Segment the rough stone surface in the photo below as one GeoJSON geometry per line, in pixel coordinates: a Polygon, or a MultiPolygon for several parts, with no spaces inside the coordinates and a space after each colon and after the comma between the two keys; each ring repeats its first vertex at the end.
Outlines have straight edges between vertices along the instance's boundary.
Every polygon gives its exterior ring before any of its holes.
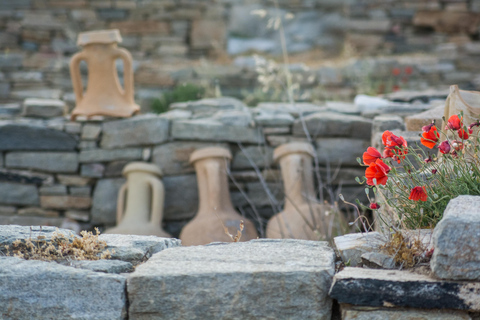
{"type": "Polygon", "coordinates": [[[97,182],[94,192],[92,201],[91,218],[91,223],[104,223],[107,225],[112,226],[116,224],[116,212],[118,192],[121,186],[125,183],[125,179],[102,179],[97,182]]]}
{"type": "MultiPolygon", "coordinates": [[[[359,116],[349,115],[332,112],[320,112],[304,117],[307,130],[312,137],[350,137],[369,140],[371,136],[372,121],[359,116]]],[[[293,126],[293,135],[298,136],[306,136],[300,119],[297,119],[293,126]]]]}
{"type": "Polygon", "coordinates": [[[263,137],[261,131],[256,128],[250,128],[238,126],[232,126],[224,125],[220,122],[212,120],[199,119],[197,120],[189,120],[177,121],[172,124],[172,130],[171,134],[174,139],[185,140],[195,140],[218,141],[238,142],[247,143],[263,143],[263,137]]]}
{"type": "Polygon", "coordinates": [[[42,208],[61,209],[87,209],[91,207],[92,203],[92,198],[88,197],[68,196],[46,196],[42,195],[40,198],[40,204],[42,208]]]}
{"type": "Polygon", "coordinates": [[[11,152],[6,154],[5,161],[6,166],[11,168],[30,169],[48,172],[61,173],[73,173],[77,171],[78,165],[78,157],[77,153],[69,152],[11,152]]]}
{"type": "Polygon", "coordinates": [[[136,264],[144,261],[152,256],[152,255],[168,248],[181,246],[181,241],[173,238],[165,238],[153,236],[125,235],[104,234],[100,234],[99,239],[107,242],[107,249],[111,250],[115,250],[111,258],[116,260],[120,260],[136,264]]]}
{"type": "Polygon", "coordinates": [[[118,160],[138,160],[142,159],[143,148],[128,148],[126,149],[114,149],[110,150],[102,149],[82,150],[79,155],[79,163],[100,162],[106,162],[118,160]]]}
{"type": "Polygon", "coordinates": [[[372,123],[372,134],[378,132],[382,133],[387,130],[391,131],[396,129],[401,130],[405,130],[405,124],[402,118],[402,117],[395,115],[379,115],[375,117],[374,116],[372,123]]]}
{"type": "Polygon", "coordinates": [[[100,178],[103,176],[105,170],[105,166],[101,164],[97,163],[89,163],[87,164],[83,164],[82,163],[80,172],[81,176],[87,177],[100,178]]]}
{"type": "Polygon", "coordinates": [[[293,104],[287,103],[264,102],[258,104],[257,109],[265,111],[271,113],[286,113],[291,115],[297,119],[301,114],[305,117],[311,114],[326,110],[326,106],[321,106],[309,103],[297,103],[293,104]]]}
{"type": "Polygon", "coordinates": [[[18,205],[35,206],[39,205],[39,199],[38,192],[37,188],[33,185],[15,183],[5,182],[0,182],[0,203],[10,205],[18,205]]]}
{"type": "Polygon", "coordinates": [[[58,211],[48,210],[36,207],[27,207],[18,210],[18,215],[23,216],[29,216],[48,217],[59,217],[59,213],[58,211]]]}
{"type": "Polygon", "coordinates": [[[27,117],[49,118],[56,117],[64,116],[66,113],[66,107],[65,103],[61,100],[45,99],[39,99],[29,98],[24,101],[23,106],[23,115],[27,117]]]}
{"type": "Polygon", "coordinates": [[[49,186],[43,186],[39,188],[39,191],[40,195],[65,195],[67,194],[67,190],[66,186],[59,184],[55,185],[49,186]]]}
{"type": "Polygon", "coordinates": [[[418,131],[422,130],[422,127],[430,124],[434,119],[438,128],[441,128],[442,118],[444,115],[444,108],[446,107],[442,104],[438,106],[431,109],[415,115],[409,116],[405,118],[406,130],[409,131],[418,131]]]}
{"type": "Polygon", "coordinates": [[[102,130],[102,127],[99,125],[89,124],[85,124],[82,129],[81,138],[84,140],[94,140],[98,139],[102,130]]]}
{"type": "Polygon", "coordinates": [[[329,164],[335,167],[339,165],[347,165],[353,166],[358,165],[356,158],[361,157],[370,145],[370,141],[368,140],[355,139],[339,138],[321,138],[316,140],[317,148],[317,154],[319,163],[324,164],[330,163],[329,164]]]}
{"type": "Polygon", "coordinates": [[[452,310],[438,310],[416,309],[400,309],[378,308],[366,308],[343,305],[341,307],[342,320],[414,320],[429,320],[433,319],[438,320],[470,320],[472,319],[467,312],[452,310]]]}
{"type": "Polygon", "coordinates": [[[220,122],[225,125],[232,126],[237,126],[248,127],[253,124],[253,120],[251,114],[248,109],[244,111],[228,110],[222,110],[215,113],[212,117],[212,119],[220,122]]]}
{"type": "Polygon", "coordinates": [[[54,232],[57,230],[64,235],[68,237],[77,237],[73,231],[64,229],[60,229],[50,226],[45,226],[41,227],[37,226],[32,226],[6,225],[0,225],[0,246],[3,251],[5,245],[11,245],[16,239],[23,240],[41,238],[47,241],[51,239],[54,232]]]}
{"type": "Polygon", "coordinates": [[[379,307],[401,307],[437,309],[448,309],[465,310],[477,312],[480,308],[480,282],[470,282],[437,280],[428,276],[407,271],[358,268],[347,267],[335,275],[330,294],[333,299],[337,299],[339,303],[343,303],[362,306],[379,307]]]}
{"type": "Polygon", "coordinates": [[[58,176],[57,174],[57,178],[61,184],[68,186],[85,186],[91,183],[93,179],[89,178],[72,175],[63,175],[59,174],[58,176]]]}
{"type": "Polygon", "coordinates": [[[277,114],[273,113],[262,112],[260,113],[254,117],[255,122],[258,126],[271,127],[286,126],[290,126],[294,121],[295,120],[293,116],[287,113],[284,114],[280,113],[277,114]]]}
{"type": "Polygon", "coordinates": [[[191,101],[178,103],[174,103],[170,105],[170,109],[175,110],[191,111],[194,116],[202,115],[203,116],[211,116],[218,111],[223,110],[234,110],[241,111],[248,110],[248,107],[241,101],[237,99],[228,97],[221,97],[223,98],[209,99],[203,99],[196,101],[191,101]]]}
{"type": "Polygon", "coordinates": [[[76,138],[64,132],[36,125],[0,123],[0,150],[27,150],[31,151],[38,150],[74,150],[77,144],[76,138]]]}
{"type": "Polygon", "coordinates": [[[431,262],[431,267],[435,276],[445,279],[464,280],[480,280],[480,196],[468,196],[466,195],[450,200],[441,220],[434,229],[433,238],[434,253],[431,262]]]}
{"type": "Polygon", "coordinates": [[[118,148],[122,148],[130,146],[149,145],[161,143],[168,139],[169,127],[169,121],[155,115],[147,114],[140,116],[135,116],[129,119],[117,121],[105,122],[103,125],[103,130],[101,144],[102,147],[107,149],[118,148]]]}
{"type": "Polygon", "coordinates": [[[144,264],[138,266],[128,281],[129,309],[129,317],[136,319],[150,319],[168,314],[168,319],[194,319],[200,316],[205,319],[236,318],[253,319],[330,319],[332,302],[327,295],[334,272],[334,253],[325,242],[261,239],[240,243],[215,243],[204,246],[174,248],[160,252],[144,264]]]}
{"type": "Polygon", "coordinates": [[[379,249],[380,246],[385,243],[386,238],[377,232],[371,232],[367,233],[357,233],[347,234],[343,236],[339,236],[334,238],[334,242],[340,256],[345,263],[349,262],[350,266],[354,267],[362,263],[361,257],[364,253],[379,249]]]}
{"type": "Polygon", "coordinates": [[[367,252],[363,254],[362,253],[361,258],[364,267],[365,266],[371,268],[376,268],[391,269],[395,268],[395,262],[393,258],[387,255],[380,252],[367,252]]]}
{"type": "Polygon", "coordinates": [[[196,175],[192,175],[170,176],[165,177],[162,179],[165,187],[165,193],[167,196],[165,197],[164,214],[164,220],[179,220],[191,218],[196,214],[198,207],[198,192],[196,175]]]}
{"type": "Polygon", "coordinates": [[[189,159],[192,152],[201,148],[217,146],[229,149],[228,144],[219,143],[197,142],[170,142],[158,146],[153,149],[152,162],[162,169],[163,173],[166,175],[174,175],[195,172],[194,166],[189,163],[189,159]]]}
{"type": "Polygon", "coordinates": [[[80,261],[71,261],[70,266],[77,268],[89,270],[97,272],[112,273],[116,274],[129,272],[133,272],[133,266],[130,262],[117,260],[82,260],[80,261]]]}
{"type": "Polygon", "coordinates": [[[252,169],[254,165],[260,168],[269,167],[273,164],[273,149],[267,146],[248,146],[242,150],[238,150],[235,154],[232,163],[232,169],[252,169]],[[249,158],[251,161],[250,163],[249,158]]]}
{"type": "Polygon", "coordinates": [[[25,216],[16,215],[10,216],[0,216],[0,225],[10,225],[33,226],[50,226],[61,227],[65,220],[64,218],[54,217],[47,217],[25,216]]]}
{"type": "Polygon", "coordinates": [[[24,260],[13,257],[0,257],[0,306],[0,316],[5,319],[124,319],[126,314],[125,276],[113,275],[72,268],[55,263],[32,260],[24,260]]]}

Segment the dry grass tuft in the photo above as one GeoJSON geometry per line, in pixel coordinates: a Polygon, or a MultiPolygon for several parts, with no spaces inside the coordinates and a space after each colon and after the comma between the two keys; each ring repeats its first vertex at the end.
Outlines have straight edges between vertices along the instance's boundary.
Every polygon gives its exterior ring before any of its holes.
{"type": "Polygon", "coordinates": [[[11,246],[5,246],[7,256],[14,256],[28,260],[32,259],[36,260],[53,261],[69,259],[74,260],[90,260],[109,259],[114,251],[105,250],[107,243],[98,239],[100,232],[96,227],[95,229],[96,234],[85,231],[81,232],[81,238],[77,237],[69,237],[56,230],[53,234],[51,240],[46,240],[44,236],[39,236],[35,239],[19,240],[14,241],[11,246]]]}
{"type": "Polygon", "coordinates": [[[391,237],[389,241],[384,245],[381,248],[389,255],[395,260],[395,263],[403,268],[411,268],[429,260],[431,253],[426,251],[427,249],[423,242],[417,237],[408,238],[403,236],[401,232],[395,232],[391,237]]]}

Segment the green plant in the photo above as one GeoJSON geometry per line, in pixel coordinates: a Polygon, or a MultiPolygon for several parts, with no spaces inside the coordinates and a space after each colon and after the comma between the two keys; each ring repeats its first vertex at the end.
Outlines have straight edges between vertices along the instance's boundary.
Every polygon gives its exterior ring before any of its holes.
{"type": "Polygon", "coordinates": [[[152,110],[156,113],[162,113],[166,112],[171,104],[177,102],[182,102],[198,100],[204,97],[205,93],[205,88],[193,84],[185,83],[187,84],[182,84],[174,88],[173,91],[164,93],[162,97],[155,99],[152,103],[152,110]]]}
{"type": "Polygon", "coordinates": [[[370,146],[363,155],[363,164],[367,167],[363,181],[357,178],[358,183],[366,183],[375,192],[377,202],[370,203],[370,209],[376,210],[385,205],[387,210],[379,211],[379,216],[387,226],[395,229],[399,227],[406,229],[433,228],[441,219],[448,202],[461,194],[480,195],[480,161],[479,157],[480,143],[478,132],[474,134],[474,127],[480,126],[480,120],[467,126],[463,125],[462,114],[451,116],[447,122],[446,132],[439,130],[433,123],[422,128],[421,143],[426,147],[432,149],[437,145],[440,155],[425,153],[418,145],[415,147],[409,146],[403,137],[394,135],[390,130],[383,133],[382,138],[385,149],[383,153],[370,146]],[[384,199],[382,204],[378,199],[384,199]],[[444,139],[441,143],[441,134],[444,139]]]}

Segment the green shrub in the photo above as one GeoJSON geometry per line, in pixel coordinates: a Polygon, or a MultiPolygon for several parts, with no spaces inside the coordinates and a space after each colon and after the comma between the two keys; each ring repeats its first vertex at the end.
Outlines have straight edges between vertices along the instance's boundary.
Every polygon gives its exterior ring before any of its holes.
{"type": "Polygon", "coordinates": [[[155,99],[152,103],[152,110],[156,113],[162,113],[166,112],[171,104],[177,102],[182,102],[198,100],[202,98],[205,93],[205,89],[196,85],[186,83],[188,84],[182,84],[174,88],[171,92],[167,92],[160,98],[155,99]]]}

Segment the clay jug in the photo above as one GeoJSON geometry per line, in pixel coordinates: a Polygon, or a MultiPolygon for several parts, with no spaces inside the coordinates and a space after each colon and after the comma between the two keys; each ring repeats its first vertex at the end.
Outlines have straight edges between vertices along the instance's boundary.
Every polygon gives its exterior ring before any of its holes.
{"type": "Polygon", "coordinates": [[[196,171],[198,184],[199,198],[199,209],[194,219],[187,224],[179,235],[183,245],[202,245],[217,241],[224,242],[230,242],[233,240],[225,233],[224,226],[228,229],[229,233],[235,236],[240,227],[240,221],[244,220],[244,228],[240,241],[245,241],[257,238],[258,234],[253,223],[243,217],[234,210],[230,197],[227,176],[227,166],[232,157],[230,151],[226,149],[218,147],[210,147],[197,150],[191,154],[190,161],[194,166],[196,171]]]}
{"type": "Polygon", "coordinates": [[[81,115],[89,117],[97,115],[116,117],[129,117],[136,113],[140,110],[139,106],[134,103],[134,93],[132,59],[130,54],[127,50],[117,47],[117,43],[122,41],[120,34],[118,30],[102,30],[89,32],[80,33],[78,37],[77,45],[82,46],[83,50],[72,57],[70,64],[70,70],[76,101],[76,106],[72,112],[71,116],[72,120],[81,115]],[[88,80],[86,92],[84,92],[80,74],[79,65],[82,60],[86,61],[88,68],[88,80]],[[123,59],[124,75],[124,89],[120,85],[115,64],[116,59],[123,59]]]}
{"type": "Polygon", "coordinates": [[[122,186],[119,192],[117,204],[117,226],[108,230],[104,233],[117,234],[151,235],[163,237],[171,237],[171,235],[165,232],[161,227],[161,223],[163,214],[164,196],[164,187],[160,179],[162,176],[162,172],[156,165],[140,162],[134,162],[127,165],[122,172],[127,179],[126,183],[122,186]]]}
{"type": "Polygon", "coordinates": [[[319,240],[320,237],[318,233],[323,230],[325,208],[316,200],[313,177],[312,161],[314,154],[314,150],[311,144],[305,143],[294,142],[281,145],[274,150],[274,161],[280,164],[284,186],[285,198],[284,210],[271,218],[267,225],[266,234],[267,238],[287,238],[311,240],[319,240]]]}

